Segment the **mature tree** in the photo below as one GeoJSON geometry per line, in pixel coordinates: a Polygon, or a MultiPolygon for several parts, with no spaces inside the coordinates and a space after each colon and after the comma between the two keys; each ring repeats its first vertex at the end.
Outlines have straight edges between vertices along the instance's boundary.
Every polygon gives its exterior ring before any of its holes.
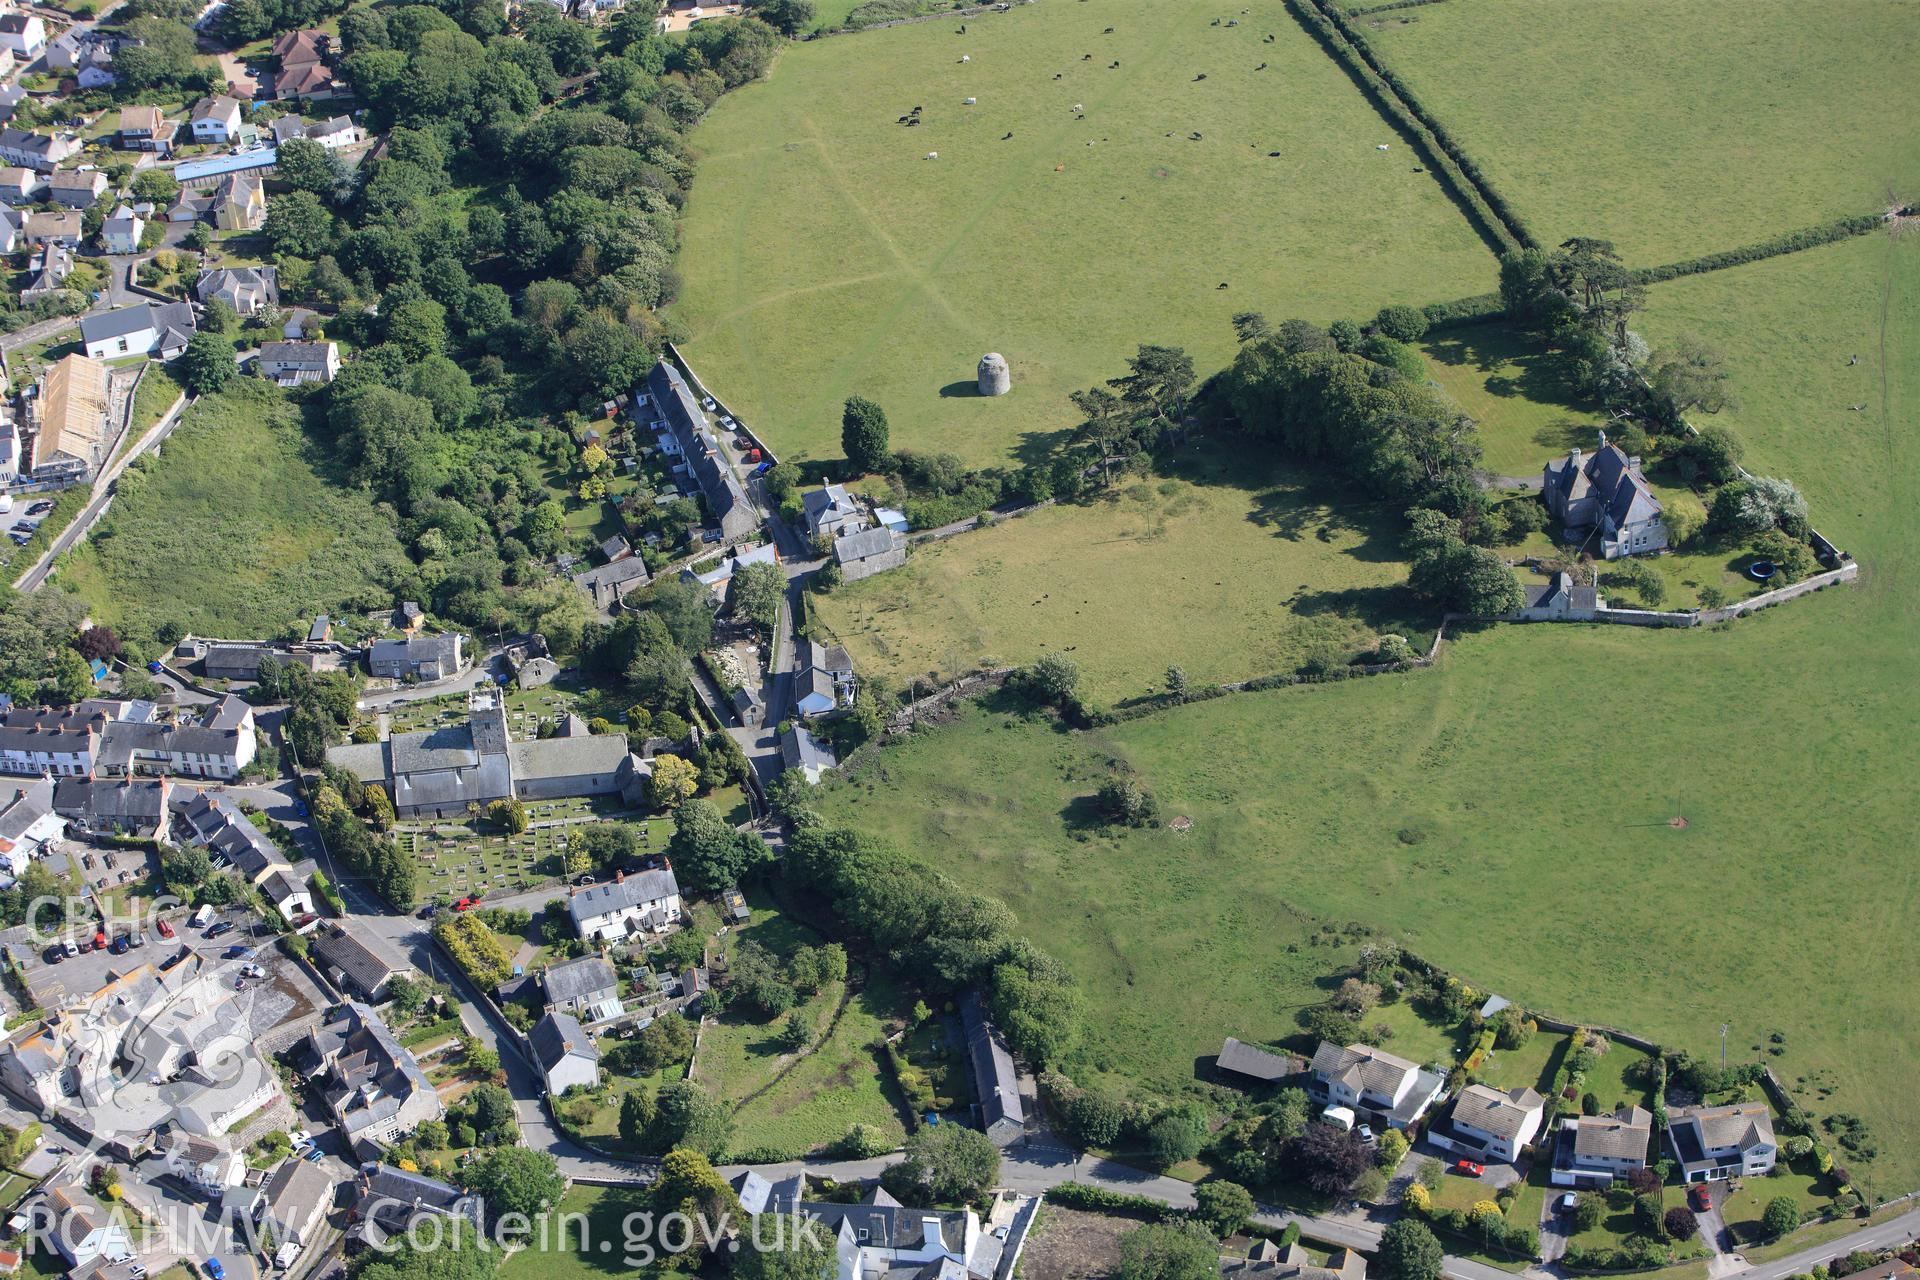
{"type": "Polygon", "coordinates": [[[1177,420],[1183,415],[1195,378],[1194,364],[1183,348],[1141,343],[1136,354],[1128,359],[1129,373],[1107,382],[1119,393],[1121,400],[1150,421],[1177,420]]]}
{"type": "Polygon", "coordinates": [[[655,757],[649,787],[649,798],[655,809],[668,810],[677,809],[692,797],[698,788],[698,770],[689,762],[675,755],[663,753],[655,757]]]}
{"type": "Polygon", "coordinates": [[[854,473],[865,473],[885,470],[890,465],[889,426],[885,412],[877,403],[855,394],[847,399],[843,407],[842,430],[843,453],[854,473]]]}
{"type": "Polygon", "coordinates": [[[1769,1200],[1763,1212],[1762,1225],[1770,1238],[1778,1239],[1796,1230],[1801,1223],[1802,1215],[1798,1204],[1791,1196],[1778,1196],[1769,1200]]]}
{"type": "Polygon", "coordinates": [[[815,8],[811,0],[758,0],[753,7],[753,15],[790,38],[810,26],[815,19],[815,8]]]}
{"type": "Polygon", "coordinates": [[[1674,461],[1686,479],[1713,485],[1727,484],[1738,475],[1740,462],[1744,454],[1744,443],[1729,426],[1715,423],[1700,429],[1698,433],[1684,440],[1674,452],[1674,461]]]}
{"type": "Polygon", "coordinates": [[[643,1091],[636,1090],[623,1095],[620,1106],[618,1125],[621,1138],[631,1144],[638,1145],[643,1142],[656,1117],[655,1104],[651,1095],[643,1091]]]}
{"type": "Polygon", "coordinates": [[[690,1059],[694,1050],[696,1038],[692,1024],[678,1012],[670,1012],[654,1019],[636,1039],[638,1054],[646,1072],[650,1073],[690,1059]]]}
{"type": "Polygon", "coordinates": [[[796,951],[789,962],[789,971],[796,988],[809,993],[815,993],[830,985],[844,980],[849,972],[845,947],[838,943],[828,943],[818,947],[803,946],[796,951]]]}
{"type": "Polygon", "coordinates": [[[1750,480],[1737,480],[1718,489],[1709,510],[1707,523],[1710,533],[1722,536],[1746,537],[1779,527],[1798,536],[1805,532],[1808,512],[1806,501],[1791,481],[1769,477],[1755,477],[1750,480]]]}
{"type": "Polygon", "coordinates": [[[1371,1166],[1371,1153],[1356,1133],[1330,1124],[1309,1124],[1293,1145],[1291,1154],[1295,1167],[1314,1190],[1327,1195],[1343,1195],[1351,1188],[1355,1180],[1371,1166]]]}
{"type": "Polygon", "coordinates": [[[737,1280],[832,1280],[837,1273],[836,1255],[830,1235],[822,1228],[795,1214],[776,1214],[773,1222],[753,1230],[741,1230],[739,1251],[733,1255],[729,1275],[737,1280]]]}
{"type": "Polygon", "coordinates": [[[1677,339],[1672,348],[1655,356],[1650,384],[1658,402],[1670,420],[1676,420],[1694,409],[1715,414],[1735,404],[1727,384],[1729,375],[1720,352],[1689,336],[1677,339]]]}
{"type": "Polygon", "coordinates": [[[191,78],[204,84],[206,78],[195,74],[199,70],[195,33],[186,23],[155,17],[138,17],[127,23],[124,29],[125,38],[114,53],[113,69],[121,89],[139,91],[167,85],[182,85],[191,78]]]}
{"type": "Polygon", "coordinates": [[[797,998],[793,983],[773,955],[757,943],[748,940],[737,943],[728,958],[726,986],[730,1006],[737,1004],[750,1005],[765,1018],[775,1017],[791,1009],[797,998]]]}
{"type": "Polygon", "coordinates": [[[1219,1273],[1219,1243],[1200,1223],[1149,1223],[1133,1228],[1121,1239],[1120,1262],[1116,1274],[1119,1280],[1215,1280],[1219,1273]]]}
{"type": "Polygon", "coordinates": [[[1382,1234],[1376,1262],[1386,1280],[1438,1280],[1441,1273],[1443,1252],[1438,1240],[1424,1223],[1404,1218],[1387,1225],[1382,1234]]]}
{"type": "Polygon", "coordinates": [[[732,1134],[732,1122],[727,1108],[702,1090],[698,1083],[681,1079],[661,1087],[656,1098],[656,1115],[645,1144],[660,1154],[678,1147],[698,1151],[711,1159],[720,1157],[732,1134]]]}
{"type": "Polygon", "coordinates": [[[404,1232],[394,1240],[392,1250],[367,1252],[355,1272],[354,1280],[494,1280],[502,1252],[463,1218],[447,1218],[448,1231],[431,1235],[422,1232],[417,1243],[406,1238],[404,1232]]]}
{"type": "Polygon", "coordinates": [[[764,634],[770,634],[777,622],[779,609],[785,595],[786,579],[779,567],[773,564],[754,563],[737,570],[732,579],[733,608],[736,614],[753,620],[764,634]]]}
{"type": "Polygon", "coordinates": [[[1111,1147],[1119,1138],[1128,1115],[1126,1104],[1108,1093],[1093,1089],[1085,1089],[1073,1096],[1065,1107],[1069,1133],[1084,1146],[1111,1147]]]}
{"type": "Polygon", "coordinates": [[[1145,1135],[1146,1148],[1153,1162],[1164,1168],[1192,1159],[1198,1154],[1205,1140],[1205,1117],[1195,1109],[1183,1107],[1162,1115],[1149,1126],[1145,1135]]]}
{"type": "Polygon", "coordinates": [[[559,1202],[567,1184],[558,1170],[556,1158],[549,1153],[518,1146],[500,1146],[489,1151],[466,1168],[467,1187],[482,1197],[493,1220],[497,1221],[505,1214],[520,1214],[532,1219],[559,1202]]]}
{"type": "Polygon", "coordinates": [[[1026,681],[1039,697],[1051,703],[1063,703],[1074,695],[1080,674],[1077,662],[1063,653],[1046,651],[1025,672],[1026,681]]]}
{"type": "Polygon", "coordinates": [[[983,1133],[957,1125],[943,1124],[919,1128],[907,1141],[904,1161],[890,1168],[884,1176],[904,1201],[917,1202],[909,1197],[930,1197],[934,1203],[957,1203],[977,1199],[998,1177],[1001,1153],[983,1133]]]}
{"type": "Polygon", "coordinates": [[[664,624],[674,643],[683,653],[693,654],[707,647],[711,640],[713,614],[707,588],[698,583],[676,578],[654,586],[651,598],[651,613],[664,624]]]}
{"type": "Polygon", "coordinates": [[[1525,599],[1513,571],[1497,554],[1488,549],[1447,540],[1418,552],[1409,574],[1409,585],[1414,592],[1451,610],[1482,617],[1495,616],[1520,608],[1525,599]]]}
{"type": "Polygon", "coordinates": [[[189,391],[197,395],[212,395],[223,389],[236,373],[235,353],[232,343],[216,332],[197,332],[189,340],[180,361],[182,380],[189,391]]]}
{"type": "Polygon", "coordinates": [[[132,194],[142,200],[151,201],[157,204],[172,202],[179,192],[179,183],[166,169],[148,168],[134,175],[131,185],[132,194]]]}
{"type": "Polygon", "coordinates": [[[278,147],[276,153],[275,176],[292,190],[307,192],[323,199],[331,198],[345,183],[346,171],[332,150],[309,138],[294,138],[278,147]]]}
{"type": "Polygon", "coordinates": [[[488,818],[510,835],[520,835],[528,829],[529,817],[525,804],[517,797],[510,796],[494,801],[488,808],[488,818]]]}
{"type": "Polygon", "coordinates": [[[264,227],[265,234],[276,253],[310,259],[326,252],[333,242],[333,216],[317,196],[305,191],[295,191],[269,200],[264,227]]]}
{"type": "Polygon", "coordinates": [[[1375,317],[1372,326],[1375,331],[1402,343],[1416,342],[1427,332],[1428,322],[1425,314],[1417,308],[1405,305],[1392,305],[1382,309],[1375,317]]]}
{"type": "Polygon", "coordinates": [[[1253,1215],[1255,1208],[1254,1200],[1246,1188],[1230,1181],[1200,1183],[1194,1190],[1196,1206],[1193,1215],[1219,1238],[1224,1239],[1238,1232],[1253,1215]]]}

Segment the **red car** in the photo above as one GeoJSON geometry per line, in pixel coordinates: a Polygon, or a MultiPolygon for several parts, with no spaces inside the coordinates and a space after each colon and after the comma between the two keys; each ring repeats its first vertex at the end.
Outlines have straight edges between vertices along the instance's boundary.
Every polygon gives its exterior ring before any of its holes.
{"type": "Polygon", "coordinates": [[[1455,1171],[1465,1176],[1479,1178],[1484,1172],[1484,1165],[1465,1159],[1456,1161],[1455,1171]]]}
{"type": "Polygon", "coordinates": [[[464,912],[468,910],[475,904],[475,900],[467,897],[463,897],[455,903],[453,909],[457,912],[464,912]]]}
{"type": "Polygon", "coordinates": [[[1697,1212],[1705,1212],[1713,1209],[1711,1189],[1704,1185],[1696,1185],[1690,1188],[1689,1199],[1693,1209],[1697,1212]]]}
{"type": "Polygon", "coordinates": [[[157,931],[160,937],[169,939],[175,937],[175,931],[166,921],[161,920],[157,922],[157,931]]]}
{"type": "Polygon", "coordinates": [[[108,945],[108,940],[106,934],[102,931],[95,933],[92,946],[95,951],[105,949],[108,945]]]}

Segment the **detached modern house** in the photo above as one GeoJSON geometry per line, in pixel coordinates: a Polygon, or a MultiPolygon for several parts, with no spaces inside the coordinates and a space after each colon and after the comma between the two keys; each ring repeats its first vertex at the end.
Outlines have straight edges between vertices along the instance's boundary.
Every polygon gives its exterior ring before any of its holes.
{"type": "Polygon", "coordinates": [[[202,100],[195,105],[190,117],[190,128],[195,143],[224,144],[232,142],[239,132],[242,120],[242,107],[238,99],[225,95],[217,95],[202,100]]]}
{"type": "Polygon", "coordinates": [[[340,365],[337,343],[331,341],[275,341],[262,344],[259,357],[260,376],[287,387],[310,383],[330,383],[338,373],[340,365]]]}
{"type": "Polygon", "coordinates": [[[1562,521],[1569,541],[1583,541],[1597,533],[1605,560],[1662,550],[1668,545],[1667,532],[1661,519],[1662,506],[1642,474],[1641,459],[1608,442],[1604,431],[1600,432],[1597,452],[1589,459],[1577,448],[1543,468],[1543,496],[1551,513],[1562,521]]]}
{"type": "Polygon", "coordinates": [[[530,1040],[549,1094],[557,1097],[573,1087],[592,1088],[598,1081],[599,1052],[593,1040],[572,1014],[549,1012],[534,1026],[530,1040]]]}
{"type": "Polygon", "coordinates": [[[670,869],[648,870],[632,876],[619,873],[613,882],[575,892],[568,900],[569,912],[578,936],[592,943],[597,940],[620,941],[633,934],[659,933],[682,917],[681,893],[676,878],[670,869]]]}
{"type": "Polygon", "coordinates": [[[1443,1127],[1439,1121],[1429,1128],[1428,1138],[1444,1148],[1475,1153],[1488,1160],[1511,1164],[1539,1132],[1544,1118],[1544,1099],[1531,1087],[1502,1091],[1483,1084],[1472,1084],[1461,1090],[1443,1127]]]}
{"type": "Polygon", "coordinates": [[[1745,1102],[1720,1106],[1679,1108],[1670,1112],[1666,1139],[1687,1183],[1702,1182],[1738,1176],[1763,1176],[1774,1168],[1778,1151],[1770,1110],[1765,1102],[1745,1102]]]}
{"type": "Polygon", "coordinates": [[[1554,1185],[1566,1187],[1605,1187],[1633,1170],[1646,1167],[1652,1131],[1652,1114],[1641,1106],[1623,1105],[1610,1115],[1568,1117],[1560,1123],[1551,1176],[1554,1185]]]}
{"type": "Polygon", "coordinates": [[[1311,1094],[1328,1105],[1345,1107],[1370,1114],[1386,1126],[1402,1130],[1420,1118],[1445,1089],[1445,1076],[1427,1071],[1407,1060],[1364,1045],[1342,1047],[1322,1041],[1311,1062],[1311,1094]]]}
{"type": "Polygon", "coordinates": [[[241,267],[211,269],[203,271],[194,286],[196,300],[204,306],[216,301],[223,302],[239,316],[250,316],[271,310],[278,305],[277,268],[270,266],[245,266],[241,267]]]}

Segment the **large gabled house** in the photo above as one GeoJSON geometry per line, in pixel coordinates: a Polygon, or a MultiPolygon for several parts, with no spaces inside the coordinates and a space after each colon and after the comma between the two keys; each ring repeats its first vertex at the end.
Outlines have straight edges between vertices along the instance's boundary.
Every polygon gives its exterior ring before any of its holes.
{"type": "Polygon", "coordinates": [[[1543,468],[1543,497],[1550,512],[1562,522],[1570,542],[1597,536],[1605,560],[1662,550],[1669,544],[1660,502],[1643,476],[1641,461],[1608,441],[1602,430],[1596,452],[1588,458],[1578,447],[1543,468]]]}
{"type": "Polygon", "coordinates": [[[866,513],[854,497],[841,484],[831,483],[820,489],[802,493],[802,506],[808,534],[816,537],[824,534],[834,538],[859,531],[866,526],[866,513]]]}
{"type": "Polygon", "coordinates": [[[1646,1167],[1652,1131],[1653,1115],[1643,1107],[1624,1104],[1611,1114],[1595,1116],[1569,1116],[1561,1122],[1555,1146],[1551,1180],[1557,1186],[1606,1186],[1634,1170],[1646,1167]]]}
{"type": "Polygon", "coordinates": [[[807,641],[804,664],[795,676],[793,688],[794,714],[804,717],[827,715],[852,703],[855,692],[852,661],[844,647],[837,645],[829,646],[807,641]]]}
{"type": "Polygon", "coordinates": [[[277,269],[272,266],[242,266],[203,270],[194,286],[196,300],[203,306],[219,300],[240,316],[251,316],[274,309],[278,304],[277,269]]]}
{"type": "Polygon", "coordinates": [[[303,1074],[314,1080],[343,1135],[360,1150],[365,1144],[386,1145],[411,1132],[423,1121],[440,1118],[445,1112],[438,1093],[410,1051],[403,1047],[376,1011],[364,1003],[348,1002],[329,1021],[308,1031],[301,1067],[303,1074]]]}
{"type": "Polygon", "coordinates": [[[1445,1076],[1424,1069],[1414,1063],[1366,1045],[1340,1046],[1322,1041],[1311,1062],[1310,1094],[1330,1105],[1373,1115],[1380,1123],[1402,1130],[1420,1118],[1445,1089],[1445,1076]]]}
{"type": "Polygon", "coordinates": [[[1778,1151],[1770,1110],[1765,1102],[1755,1101],[1715,1106],[1682,1107],[1669,1111],[1667,1142],[1686,1182],[1702,1182],[1738,1176],[1763,1176],[1774,1168],[1778,1151]]]}
{"type": "Polygon", "coordinates": [[[621,941],[631,935],[655,934],[663,931],[682,917],[682,900],[676,877],[670,869],[646,870],[630,876],[619,872],[612,882],[573,892],[567,904],[577,935],[587,941],[621,941]]]}
{"type": "Polygon", "coordinates": [[[1534,1089],[1524,1087],[1506,1091],[1475,1083],[1461,1090],[1443,1124],[1437,1120],[1427,1136],[1441,1146],[1477,1154],[1480,1158],[1511,1163],[1539,1132],[1544,1118],[1545,1100],[1534,1089]]]}
{"type": "Polygon", "coordinates": [[[171,360],[184,352],[196,326],[191,307],[185,301],[161,304],[146,303],[84,316],[80,325],[82,342],[88,357],[97,360],[110,360],[125,356],[150,355],[162,360],[171,360]]]}

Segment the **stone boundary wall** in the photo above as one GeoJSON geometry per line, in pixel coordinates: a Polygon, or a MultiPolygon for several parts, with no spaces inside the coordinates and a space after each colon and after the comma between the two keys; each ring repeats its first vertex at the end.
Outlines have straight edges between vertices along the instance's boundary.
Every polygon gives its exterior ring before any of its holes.
{"type": "Polygon", "coordinates": [[[903,17],[856,27],[844,26],[812,33],[805,37],[808,42],[840,36],[845,36],[931,21],[974,17],[989,13],[1009,11],[1015,4],[1033,4],[1038,0],[997,0],[993,3],[977,4],[966,8],[938,9],[928,13],[903,17]]]}

